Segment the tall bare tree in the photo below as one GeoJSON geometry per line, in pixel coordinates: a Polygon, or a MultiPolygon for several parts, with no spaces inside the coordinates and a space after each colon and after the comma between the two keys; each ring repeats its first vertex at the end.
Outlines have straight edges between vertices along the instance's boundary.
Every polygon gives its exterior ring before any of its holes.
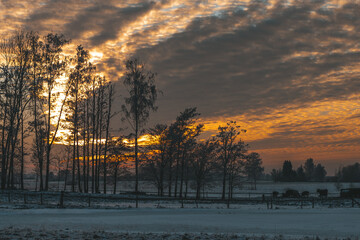
{"type": "Polygon", "coordinates": [[[9,39],[3,40],[0,45],[1,56],[0,75],[0,87],[1,91],[0,98],[1,115],[0,115],[2,124],[1,129],[1,188],[14,188],[14,163],[15,153],[19,136],[19,132],[24,118],[23,117],[26,107],[30,101],[28,74],[31,62],[30,35],[29,33],[19,32],[9,39]]]}
{"type": "MultiPolygon", "coordinates": [[[[129,96],[125,98],[125,103],[122,107],[122,110],[126,118],[129,122],[131,127],[134,132],[134,136],[135,144],[134,148],[135,166],[135,173],[136,177],[135,184],[135,193],[138,193],[138,187],[139,177],[138,170],[139,166],[138,149],[138,140],[139,136],[143,131],[144,127],[148,120],[151,111],[156,111],[157,107],[155,104],[157,99],[158,91],[155,85],[155,74],[151,72],[146,70],[144,62],[143,64],[137,59],[131,59],[126,62],[126,71],[125,75],[124,84],[128,90],[129,96]]],[[[138,205],[136,202],[136,208],[138,205]]]]}
{"type": "Polygon", "coordinates": [[[207,176],[209,175],[210,171],[214,169],[215,165],[214,163],[216,159],[216,152],[215,154],[216,146],[216,142],[213,140],[206,140],[208,141],[198,143],[194,151],[193,161],[191,161],[191,165],[193,169],[195,178],[196,186],[196,199],[200,199],[201,188],[205,185],[205,181],[207,176]]]}
{"type": "Polygon", "coordinates": [[[254,182],[254,187],[256,191],[256,186],[257,180],[261,175],[263,173],[264,169],[262,166],[262,159],[261,159],[259,154],[255,152],[253,152],[251,153],[245,157],[244,168],[245,172],[248,176],[248,178],[253,180],[254,182]]]}
{"type": "Polygon", "coordinates": [[[239,147],[236,141],[241,132],[245,132],[245,130],[241,130],[240,126],[234,121],[230,121],[224,126],[218,126],[218,133],[216,136],[218,143],[218,147],[220,164],[222,168],[222,175],[223,180],[222,187],[222,199],[225,200],[226,188],[226,183],[228,175],[229,164],[236,159],[237,151],[239,147]]]}
{"type": "Polygon", "coordinates": [[[146,157],[146,162],[143,169],[148,170],[150,177],[153,181],[157,187],[159,196],[164,196],[164,184],[166,169],[169,161],[167,155],[168,151],[169,139],[168,132],[169,134],[169,129],[167,125],[163,124],[158,124],[154,126],[156,127],[149,129],[149,133],[151,140],[150,139],[151,144],[148,147],[148,151],[152,153],[146,157]]]}
{"type": "MultiPolygon", "coordinates": [[[[44,63],[44,93],[46,93],[46,97],[47,111],[45,124],[46,136],[46,169],[45,186],[45,190],[48,190],[49,186],[50,161],[51,155],[51,150],[54,142],[61,122],[63,110],[69,90],[69,88],[66,89],[64,99],[61,100],[61,106],[56,105],[56,107],[60,107],[60,112],[55,116],[52,113],[56,104],[58,104],[59,100],[60,94],[53,91],[58,85],[57,81],[60,77],[65,75],[66,68],[68,64],[67,59],[62,55],[63,46],[69,42],[63,35],[54,34],[50,34],[46,35],[44,39],[44,49],[43,53],[44,63]],[[56,120],[52,121],[55,118],[56,120]]],[[[66,83],[62,82],[63,86],[67,85],[66,83]]]]}
{"type": "Polygon", "coordinates": [[[110,121],[113,115],[112,114],[112,105],[114,94],[114,88],[112,84],[110,84],[107,86],[108,90],[108,94],[107,111],[106,115],[105,132],[106,135],[105,138],[104,156],[103,161],[103,169],[104,173],[103,174],[104,178],[103,182],[104,181],[103,185],[104,187],[104,194],[106,194],[107,190],[107,165],[108,157],[107,159],[108,149],[108,144],[110,136],[110,121]]]}
{"type": "Polygon", "coordinates": [[[72,60],[75,66],[71,72],[69,78],[69,91],[70,99],[67,101],[68,105],[68,110],[70,111],[68,120],[72,122],[73,153],[72,172],[72,191],[75,191],[75,179],[76,181],[75,170],[77,177],[78,188],[80,192],[82,191],[81,180],[80,162],[79,145],[79,132],[80,128],[79,113],[79,103],[83,96],[82,94],[84,85],[88,80],[88,73],[95,67],[89,62],[90,56],[89,52],[80,45],[77,47],[77,51],[75,56],[72,60]]]}
{"type": "Polygon", "coordinates": [[[184,182],[187,183],[188,154],[194,146],[196,142],[196,138],[199,136],[203,129],[203,124],[196,124],[196,119],[200,114],[198,113],[196,108],[187,108],[177,117],[175,122],[169,127],[169,138],[171,139],[174,150],[172,158],[175,159],[175,180],[174,195],[176,198],[178,191],[178,182],[180,179],[180,187],[179,194],[181,198],[183,195],[183,190],[184,182]]]}

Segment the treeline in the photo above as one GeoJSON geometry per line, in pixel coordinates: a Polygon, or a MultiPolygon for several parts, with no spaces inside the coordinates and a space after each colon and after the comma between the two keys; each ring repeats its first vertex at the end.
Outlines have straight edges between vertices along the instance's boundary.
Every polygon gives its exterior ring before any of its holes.
{"type": "Polygon", "coordinates": [[[114,90],[112,84],[96,72],[96,68],[90,61],[90,53],[81,46],[77,46],[75,56],[66,56],[62,51],[69,42],[63,35],[51,34],[42,37],[33,32],[19,32],[15,36],[1,41],[0,48],[1,55],[0,74],[0,92],[1,170],[1,189],[10,189],[15,188],[15,175],[20,176],[20,187],[24,190],[24,178],[25,156],[29,155],[34,166],[39,184],[39,190],[48,190],[50,173],[54,162],[52,151],[54,144],[58,143],[71,146],[65,168],[72,168],[72,190],[75,191],[75,182],[79,191],[98,191],[100,170],[103,165],[104,169],[107,164],[102,164],[106,159],[109,136],[109,128],[114,90]],[[26,151],[26,139],[30,144],[30,150],[26,151]],[[88,187],[90,178],[92,187],[88,187]],[[61,130],[61,134],[57,133],[61,130]]]}
{"type": "MultiPolygon", "coordinates": [[[[203,124],[196,124],[196,118],[199,114],[196,112],[196,108],[188,108],[179,115],[174,123],[170,125],[157,125],[148,131],[154,144],[149,145],[146,150],[151,154],[144,155],[142,173],[156,185],[158,190],[158,195],[163,196],[167,190],[167,196],[181,197],[186,197],[191,183],[196,190],[196,197],[199,198],[203,188],[207,185],[213,184],[215,180],[221,179],[222,199],[231,198],[233,193],[234,187],[240,182],[240,178],[245,176],[254,181],[256,187],[256,181],[263,172],[262,161],[259,154],[255,153],[247,154],[247,146],[243,141],[239,140],[239,135],[244,131],[233,121],[228,122],[225,126],[219,126],[216,136],[206,140],[198,140],[197,138],[204,129],[203,124]]],[[[216,182],[219,187],[219,181],[216,182]]]]}
{"type": "Polygon", "coordinates": [[[109,193],[109,183],[113,186],[112,192],[117,193],[117,179],[124,176],[135,178],[135,193],[139,194],[139,177],[150,180],[157,186],[158,194],[179,197],[186,197],[190,187],[195,184],[198,199],[204,186],[211,183],[221,186],[222,198],[231,198],[235,187],[244,176],[253,181],[256,187],[256,181],[263,172],[262,161],[258,153],[247,153],[248,146],[240,139],[240,134],[246,131],[232,121],[223,126],[219,126],[217,135],[207,140],[200,140],[199,136],[204,130],[204,126],[197,123],[199,114],[195,108],[185,109],[171,125],[159,124],[147,130],[146,125],[152,112],[157,110],[156,102],[159,92],[155,84],[155,74],[150,71],[137,59],[131,59],[126,62],[123,85],[129,95],[124,97],[121,109],[123,119],[130,127],[130,135],[116,136],[111,135],[111,120],[114,115],[113,106],[114,88],[110,81],[97,72],[96,67],[90,62],[90,53],[81,46],[76,47],[74,56],[64,55],[64,49],[69,47],[69,40],[62,35],[52,34],[41,36],[32,32],[19,32],[13,37],[2,41],[0,45],[1,56],[0,69],[1,189],[14,189],[19,175],[20,188],[24,190],[24,172],[29,163],[25,163],[26,156],[31,159],[36,175],[36,185],[40,191],[49,190],[50,179],[54,177],[53,172],[57,171],[58,182],[64,181],[64,191],[70,185],[72,191],[99,193],[109,193]],[[60,154],[54,154],[52,150],[56,144],[62,145],[65,150],[60,154]],[[148,144],[143,144],[140,140],[144,136],[148,138],[148,144]]]}
{"type": "Polygon", "coordinates": [[[319,163],[320,164],[315,164],[313,159],[311,158],[310,158],[305,161],[304,165],[300,165],[296,170],[294,169],[293,168],[291,161],[287,160],[288,161],[284,161],[282,168],[277,170],[275,169],[272,170],[271,175],[273,181],[277,182],[281,181],[286,182],[293,182],[298,181],[302,182],[307,181],[324,181],[325,177],[327,173],[324,166],[323,166],[319,163]]]}
{"type": "Polygon", "coordinates": [[[360,182],[360,164],[358,163],[354,163],[356,164],[346,166],[339,168],[339,169],[336,174],[337,181],[342,182],[360,182]]]}

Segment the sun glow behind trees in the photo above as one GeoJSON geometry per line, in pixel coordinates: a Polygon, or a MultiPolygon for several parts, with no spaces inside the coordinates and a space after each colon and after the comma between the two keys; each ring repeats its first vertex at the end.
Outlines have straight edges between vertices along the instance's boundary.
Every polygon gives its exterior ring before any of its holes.
{"type": "MultiPolygon", "coordinates": [[[[215,42],[220,38],[231,40],[236,35],[244,50],[229,45],[235,55],[246,56],[246,51],[256,53],[246,59],[255,60],[262,58],[269,60],[255,66],[250,66],[249,71],[236,63],[233,68],[237,70],[229,73],[230,77],[246,85],[243,92],[239,86],[222,80],[218,91],[225,90],[226,96],[217,95],[207,98],[210,104],[215,99],[219,99],[219,104],[230,108],[204,110],[199,106],[204,115],[198,122],[204,124],[205,135],[215,135],[219,125],[223,125],[230,120],[237,120],[249,132],[243,138],[252,143],[256,150],[260,150],[266,160],[281,161],[282,157],[296,157],[316,153],[314,157],[324,159],[331,157],[342,158],[351,158],[359,152],[358,138],[359,128],[359,94],[347,95],[346,91],[349,85],[343,84],[359,78],[359,64],[352,59],[359,54],[359,46],[351,39],[358,39],[356,24],[342,18],[344,12],[353,17],[347,9],[357,6],[349,4],[342,9],[346,1],[300,3],[296,1],[279,2],[275,1],[260,2],[256,1],[207,1],[206,4],[192,1],[148,2],[132,1],[125,3],[107,2],[99,5],[96,1],[79,3],[73,2],[64,5],[71,6],[61,19],[56,17],[56,10],[51,21],[37,22],[41,32],[50,25],[62,32],[71,33],[75,40],[64,48],[64,56],[73,57],[76,43],[82,43],[89,49],[90,57],[89,62],[99,67],[97,75],[116,82],[124,73],[121,61],[133,55],[145,55],[151,67],[157,66],[157,70],[161,73],[159,66],[169,67],[168,62],[177,66],[162,75],[161,83],[165,86],[176,85],[182,87],[188,81],[207,79],[202,69],[215,74],[222,71],[216,68],[217,57],[207,58],[205,62],[200,61],[200,68],[195,61],[191,65],[176,62],[181,58],[190,62],[193,58],[180,57],[182,52],[194,53],[198,50],[203,54],[213,52],[210,43],[215,42]],[[280,49],[288,48],[286,52],[267,59],[268,46],[275,46],[276,39],[287,39],[290,34],[296,41],[308,48],[298,49],[292,45],[280,46],[280,49]],[[252,86],[258,84],[257,79],[276,82],[272,87],[257,90],[252,86]],[[311,63],[302,68],[291,71],[281,68],[288,63],[292,66],[300,62],[311,63]],[[342,53],[352,60],[331,69],[342,53]],[[295,98],[291,102],[282,100],[305,93],[312,101],[302,101],[295,98]],[[283,74],[288,75],[290,84],[280,84],[274,79],[283,74]],[[311,30],[307,25],[313,25],[315,34],[296,34],[302,27],[311,30]],[[248,96],[246,101],[228,101],[227,95],[248,96]],[[340,92],[345,92],[337,96],[333,93],[336,88],[323,88],[323,85],[334,86],[339,85],[340,92]],[[291,18],[285,18],[292,10],[297,21],[301,27],[297,28],[291,18]],[[337,28],[340,32],[329,37],[323,33],[337,28]],[[259,93],[273,93],[275,97],[261,99],[259,93]],[[324,32],[315,26],[319,22],[328,26],[324,32]],[[267,68],[275,67],[284,72],[267,72],[267,68]],[[263,35],[264,27],[274,34],[263,35]],[[252,73],[262,73],[264,69],[264,74],[252,78],[252,73]],[[201,75],[186,75],[192,71],[201,73],[201,75]],[[88,14],[94,9],[99,9],[98,14],[88,14]],[[314,68],[319,67],[319,74],[310,71],[314,68]],[[315,44],[308,45],[308,36],[315,44]],[[247,34],[254,39],[248,43],[247,34]],[[286,90],[280,95],[277,90],[286,90]],[[329,22],[336,26],[331,29],[329,22]],[[239,87],[238,92],[230,91],[239,87]],[[337,21],[345,21],[338,26],[337,21]],[[309,75],[301,75],[309,70],[309,75]],[[310,88],[320,89],[312,92],[310,88]],[[273,62],[280,64],[272,66],[273,62]]],[[[27,11],[20,11],[14,15],[14,19],[25,16],[26,20],[9,22],[9,26],[0,30],[5,37],[14,27],[10,24],[28,25],[46,16],[41,15],[58,4],[45,1],[41,3],[44,8],[38,9],[41,14],[35,16],[32,10],[38,7],[36,0],[31,5],[23,4],[28,7],[27,11]]],[[[60,115],[62,101],[65,97],[66,90],[61,84],[68,81],[68,73],[55,80],[57,84],[54,93],[61,94],[50,116],[51,122],[54,126],[61,116],[61,123],[66,123],[65,113],[60,115]]],[[[72,145],[65,140],[71,138],[71,120],[67,125],[58,130],[56,144],[72,145]]],[[[105,143],[104,136],[88,139],[96,144],[105,143]]],[[[4,2],[0,3],[7,7],[0,10],[11,15],[11,6],[4,2]]],[[[78,146],[84,146],[87,142],[79,139],[78,146]]],[[[192,92],[189,83],[184,94],[192,92]]],[[[209,86],[215,80],[209,76],[209,86]]],[[[123,139],[131,147],[131,140],[123,139]]],[[[180,96],[180,101],[190,99],[180,96]]],[[[204,88],[204,94],[211,92],[204,88]]],[[[172,119],[168,118],[165,122],[169,123],[172,119]]],[[[245,60],[242,65],[248,66],[245,60]]]]}
{"type": "MultiPolygon", "coordinates": [[[[0,35],[7,36],[20,26],[26,29],[38,28],[41,33],[49,31],[64,32],[75,41],[68,47],[75,50],[74,42],[81,42],[93,53],[93,61],[101,65],[101,70],[104,74],[119,77],[124,73],[116,68],[112,58],[117,58],[119,62],[152,46],[159,55],[168,57],[172,61],[171,51],[161,45],[171,38],[186,37],[183,48],[189,52],[203,42],[230,35],[239,30],[254,29],[258,26],[274,19],[275,35],[282,37],[283,32],[295,36],[293,41],[306,45],[310,38],[312,47],[293,51],[283,55],[279,61],[284,63],[304,59],[320,64],[327,55],[334,59],[347,52],[355,55],[360,51],[356,41],[357,23],[341,18],[346,15],[354,18],[345,8],[356,8],[358,1],[301,2],[297,1],[258,1],[212,0],[204,2],[188,1],[153,1],[153,2],[133,0],[124,2],[75,1],[71,2],[49,1],[35,1],[30,2],[26,1],[17,1],[15,5],[4,1],[0,3],[1,21],[0,35]],[[304,6],[308,8],[308,15],[299,15],[299,29],[293,23],[289,29],[276,30],[276,23],[286,24],[280,16],[290,10],[296,11],[304,6]],[[304,39],[294,33],[302,27],[300,18],[308,22],[308,31],[314,26],[315,32],[304,39]],[[334,25],[334,29],[327,28],[315,29],[318,22],[325,24],[329,22],[334,25]],[[195,26],[200,34],[194,37],[190,33],[195,26]],[[332,36],[322,36],[322,31],[335,32],[332,36]],[[201,33],[202,30],[209,31],[209,35],[201,33]],[[97,14],[93,14],[92,9],[98,9],[97,14]],[[347,34],[351,37],[343,38],[347,34]],[[338,47],[333,47],[334,42],[338,47]]],[[[302,106],[302,102],[281,106],[282,111],[267,114],[267,111],[242,114],[235,111],[228,111],[229,118],[242,122],[246,121],[246,128],[252,133],[247,136],[249,141],[254,141],[254,147],[267,155],[267,159],[277,161],[284,153],[289,154],[296,151],[302,156],[307,156],[308,148],[322,159],[333,158],[340,159],[344,156],[349,159],[354,159],[359,151],[359,146],[350,143],[357,139],[352,132],[359,132],[358,128],[353,131],[349,128],[344,131],[345,125],[352,125],[356,120],[350,116],[358,114],[358,95],[352,99],[328,98],[302,106]],[[330,121],[323,123],[321,116],[317,120],[314,116],[319,112],[317,105],[327,108],[338,108],[341,103],[340,114],[348,115],[348,119],[340,119],[341,125],[331,126],[330,121]],[[293,133],[281,126],[283,122],[301,123],[304,127],[301,132],[293,133]],[[321,138],[312,137],[306,132],[318,130],[309,126],[305,127],[309,114],[313,122],[320,127],[321,138]],[[288,147],[281,143],[287,142],[281,136],[286,134],[291,140],[292,146],[288,147]],[[336,143],[342,138],[346,142],[340,145],[336,143]],[[283,115],[289,110],[291,118],[283,115]],[[275,119],[269,115],[279,115],[275,119]],[[270,141],[278,143],[271,146],[270,141]],[[260,115],[263,120],[256,118],[260,115]],[[331,157],[327,152],[332,151],[331,157]],[[332,131],[340,133],[335,135],[332,131]]],[[[320,87],[317,83],[334,85],[341,84],[347,77],[356,78],[359,67],[355,60],[351,65],[347,64],[340,69],[323,73],[311,80],[294,76],[290,90],[297,88],[305,88],[313,84],[314,89],[320,87]]],[[[208,134],[213,134],[219,124],[227,123],[220,117],[204,111],[204,122],[211,122],[207,128],[211,129],[208,134]]],[[[336,120],[338,113],[328,110],[328,117],[336,120]]],[[[150,63],[158,59],[157,53],[153,53],[149,58],[150,63]]],[[[180,71],[170,73],[177,76],[190,69],[185,68],[180,71]]],[[[243,73],[233,73],[240,79],[243,73]]]]}

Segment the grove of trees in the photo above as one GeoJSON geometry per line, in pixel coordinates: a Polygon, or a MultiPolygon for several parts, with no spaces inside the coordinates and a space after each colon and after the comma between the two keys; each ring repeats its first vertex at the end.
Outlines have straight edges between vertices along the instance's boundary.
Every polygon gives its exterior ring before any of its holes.
{"type": "Polygon", "coordinates": [[[339,169],[336,174],[337,180],[341,182],[360,182],[360,165],[359,163],[355,163],[355,164],[350,165],[339,168],[339,169]]]}
{"type": "Polygon", "coordinates": [[[124,97],[120,113],[123,117],[121,124],[129,124],[130,134],[115,136],[110,129],[114,114],[114,104],[115,90],[111,80],[104,77],[90,61],[90,53],[82,45],[77,46],[73,55],[65,54],[64,49],[69,46],[70,40],[60,34],[50,34],[43,36],[33,32],[18,32],[13,37],[3,40],[0,45],[1,60],[0,71],[1,189],[25,188],[24,179],[25,169],[32,169],[36,177],[36,190],[45,191],[53,189],[50,184],[54,181],[55,174],[58,188],[63,180],[63,190],[68,190],[89,193],[118,193],[118,180],[125,177],[134,182],[134,194],[140,193],[139,179],[151,181],[156,187],[158,195],[186,198],[190,189],[195,189],[197,198],[200,198],[205,187],[212,185],[221,189],[223,199],[232,197],[234,189],[244,178],[253,181],[256,188],[256,182],[263,173],[262,161],[258,153],[248,153],[248,145],[241,140],[241,135],[246,132],[233,120],[219,127],[217,133],[208,139],[199,137],[204,130],[204,125],[199,123],[199,114],[196,108],[186,108],[171,124],[157,124],[148,128],[147,124],[152,112],[157,110],[156,102],[160,92],[156,85],[156,74],[151,72],[139,59],[130,59],[125,63],[124,88],[128,94],[124,97]],[[146,136],[148,140],[148,144],[139,144],[139,139],[146,136]],[[54,152],[54,145],[61,146],[62,152],[54,152]]]}
{"type": "Polygon", "coordinates": [[[325,177],[327,173],[324,166],[319,163],[320,164],[315,164],[313,159],[311,158],[310,158],[305,161],[304,165],[300,165],[296,170],[294,169],[293,168],[291,161],[287,160],[283,163],[282,169],[276,170],[277,169],[272,169],[271,176],[274,182],[281,181],[287,182],[296,181],[324,181],[325,177]]]}
{"type": "Polygon", "coordinates": [[[74,56],[66,56],[63,52],[64,46],[70,42],[63,35],[51,34],[41,37],[36,33],[32,32],[20,32],[10,38],[2,41],[0,47],[1,56],[0,77],[1,161],[1,189],[15,189],[15,176],[20,175],[20,187],[24,189],[24,180],[25,156],[29,154],[31,161],[27,166],[32,165],[36,173],[39,190],[49,190],[50,173],[54,163],[51,151],[55,143],[72,146],[72,155],[66,159],[66,180],[70,167],[72,173],[70,182],[72,191],[88,192],[99,192],[99,179],[101,167],[106,159],[108,142],[111,113],[111,104],[114,93],[112,84],[96,72],[96,67],[90,63],[90,53],[79,45],[74,56]],[[92,188],[88,187],[91,178],[92,188]],[[106,135],[105,142],[100,140],[106,135]],[[57,134],[60,129],[63,134],[57,134]],[[25,143],[30,146],[26,148],[25,143]]]}

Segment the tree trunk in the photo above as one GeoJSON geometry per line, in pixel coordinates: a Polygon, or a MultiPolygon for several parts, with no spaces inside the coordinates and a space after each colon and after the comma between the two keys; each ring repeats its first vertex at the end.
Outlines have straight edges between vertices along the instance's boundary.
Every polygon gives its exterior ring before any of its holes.
{"type": "MultiPolygon", "coordinates": [[[[114,185],[113,194],[116,194],[117,183],[117,179],[118,167],[118,163],[116,162],[116,164],[114,174],[114,185]]],[[[117,161],[119,160],[115,160],[117,161]]]]}
{"type": "Polygon", "coordinates": [[[21,163],[20,176],[21,186],[21,190],[24,190],[24,120],[22,117],[21,130],[21,163]]]}
{"type": "Polygon", "coordinates": [[[226,165],[224,165],[223,170],[223,182],[222,186],[223,184],[222,191],[222,200],[225,200],[226,184],[226,165]]]}
{"type": "Polygon", "coordinates": [[[107,157],[108,143],[109,133],[110,123],[111,113],[112,101],[113,91],[113,87],[111,84],[109,87],[109,92],[108,107],[108,111],[106,123],[106,138],[105,142],[104,159],[104,192],[106,195],[107,181],[107,157]]]}
{"type": "MultiPolygon", "coordinates": [[[[49,190],[48,189],[49,183],[49,177],[50,159],[50,153],[51,149],[50,142],[50,135],[51,117],[51,91],[48,91],[48,113],[46,131],[46,167],[45,186],[45,191],[49,190]]],[[[51,88],[51,86],[48,86],[48,88],[51,88]]],[[[48,85],[50,85],[49,81],[48,83],[48,85]]],[[[52,80],[48,80],[50,81],[52,80]]]]}

